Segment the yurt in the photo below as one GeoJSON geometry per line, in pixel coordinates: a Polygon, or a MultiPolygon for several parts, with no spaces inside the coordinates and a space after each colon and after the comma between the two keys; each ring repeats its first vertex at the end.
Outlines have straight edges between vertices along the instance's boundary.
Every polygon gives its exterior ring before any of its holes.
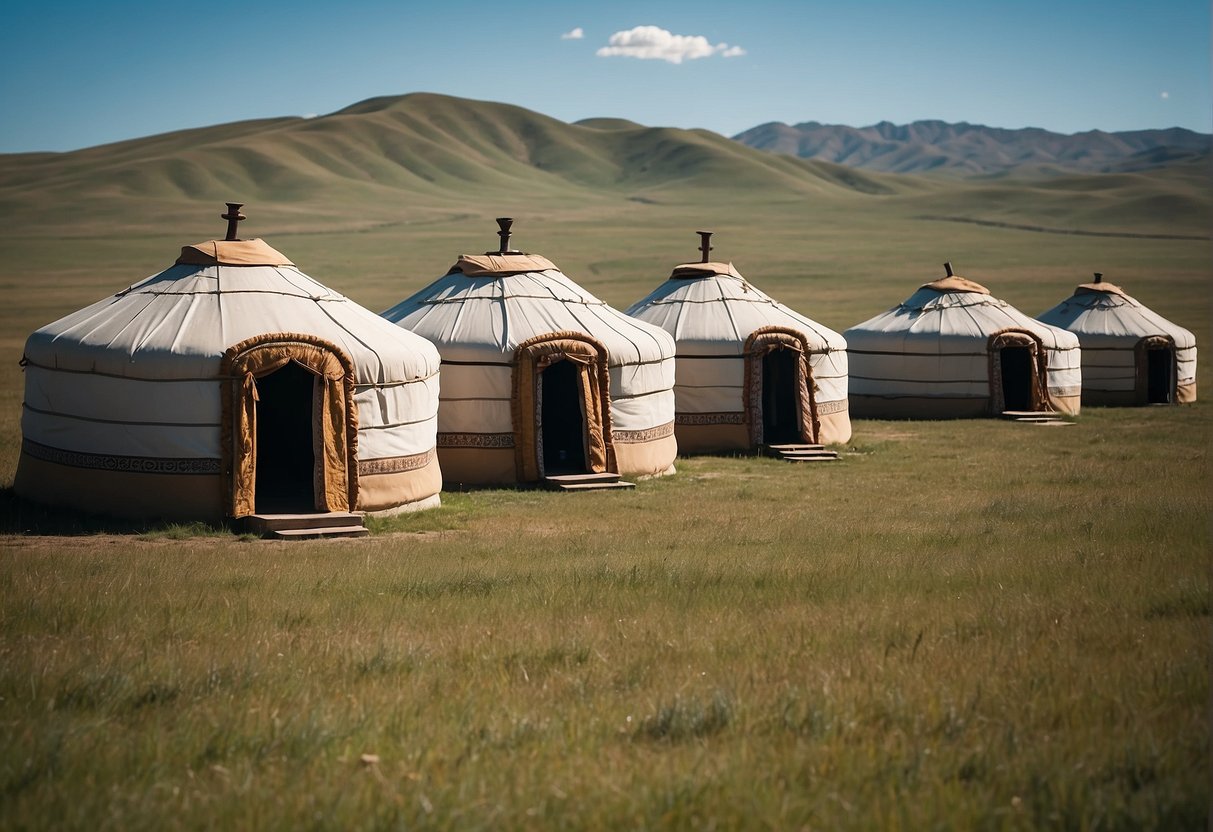
{"type": "Polygon", "coordinates": [[[439,358],[434,346],[313,280],[261,239],[237,240],[240,204],[232,203],[223,218],[230,222],[226,238],[185,246],[170,268],[34,332],[26,342],[22,449],[15,484],[17,494],[37,501],[124,516],[214,520],[270,513],[383,512],[436,505],[442,481],[435,452],[439,358]]]}
{"type": "Polygon", "coordinates": [[[480,255],[462,255],[441,278],[382,314],[385,318],[432,341],[441,353],[443,383],[438,416],[438,454],[446,482],[473,485],[531,483],[553,475],[613,473],[631,477],[671,473],[677,452],[674,430],[674,342],[664,331],[624,315],[581,288],[544,257],[509,249],[511,218],[501,218],[499,250],[480,255]]]}
{"type": "Polygon", "coordinates": [[[1071,296],[1039,317],[1042,322],[1070,331],[1078,337],[1082,351],[1082,404],[1087,405],[1139,405],[1188,403],[1196,401],[1196,342],[1192,333],[1157,314],[1113,284],[1103,281],[1101,273],[1095,273],[1093,282],[1080,284],[1071,296]]]}
{"type": "Polygon", "coordinates": [[[848,410],[846,342],[841,335],[781,304],[748,282],[731,263],[712,261],[709,256],[711,232],[701,232],[701,261],[677,265],[667,281],[627,310],[627,314],[666,330],[676,342],[675,433],[681,452],[719,452],[753,450],[763,445],[787,443],[842,443],[852,436],[848,410]]]}
{"type": "Polygon", "coordinates": [[[1005,411],[1078,413],[1081,382],[1079,339],[1070,332],[1039,322],[991,295],[986,287],[954,274],[950,263],[945,263],[946,277],[924,284],[901,304],[844,332],[850,363],[850,401],[853,415],[874,418],[957,418],[996,415],[1005,411]]]}

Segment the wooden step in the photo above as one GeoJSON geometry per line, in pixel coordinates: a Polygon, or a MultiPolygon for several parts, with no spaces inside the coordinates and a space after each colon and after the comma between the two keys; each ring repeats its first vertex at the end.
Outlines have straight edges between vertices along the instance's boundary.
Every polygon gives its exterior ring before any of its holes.
{"type": "Polygon", "coordinates": [[[567,485],[594,484],[606,484],[619,482],[621,478],[619,473],[603,472],[601,473],[587,473],[552,475],[544,478],[544,486],[550,488],[556,488],[567,485]]]}
{"type": "Polygon", "coordinates": [[[255,514],[244,518],[244,528],[251,533],[263,535],[279,530],[363,526],[363,517],[360,513],[342,512],[294,514],[255,514]]]}
{"type": "Polygon", "coordinates": [[[570,483],[554,485],[555,490],[570,492],[578,492],[600,490],[626,490],[635,488],[635,484],[630,482],[620,481],[608,482],[570,483]]]}
{"type": "Polygon", "coordinates": [[[1056,412],[1048,411],[1004,411],[1000,414],[1002,418],[1022,423],[1052,425],[1068,425],[1073,424],[1061,418],[1056,412]]]}
{"type": "Polygon", "coordinates": [[[791,462],[826,461],[839,459],[836,451],[828,450],[821,444],[797,443],[781,443],[762,446],[762,450],[765,455],[791,462]]]}
{"type": "Polygon", "coordinates": [[[343,538],[365,537],[370,534],[369,530],[361,525],[347,525],[345,526],[291,528],[277,529],[269,532],[265,535],[271,539],[286,540],[297,540],[343,538]]]}

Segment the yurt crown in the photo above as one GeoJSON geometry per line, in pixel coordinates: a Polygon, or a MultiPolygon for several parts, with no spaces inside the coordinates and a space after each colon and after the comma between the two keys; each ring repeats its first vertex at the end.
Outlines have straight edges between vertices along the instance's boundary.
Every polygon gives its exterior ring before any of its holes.
{"type": "Polygon", "coordinates": [[[951,277],[955,276],[951,262],[949,260],[943,264],[946,272],[946,277],[951,277]]]}
{"type": "Polygon", "coordinates": [[[523,252],[510,249],[509,245],[513,218],[504,217],[495,219],[500,229],[497,233],[500,239],[500,246],[498,251],[494,251],[486,252],[486,255],[503,254],[522,254],[523,252]]]}
{"type": "Polygon", "coordinates": [[[697,233],[701,239],[700,249],[701,253],[701,262],[705,263],[709,262],[709,252],[713,249],[709,242],[713,232],[707,231],[698,231],[697,233]]]}
{"type": "Polygon", "coordinates": [[[225,238],[225,241],[236,241],[240,238],[237,235],[238,226],[239,222],[247,218],[239,212],[244,203],[226,203],[229,212],[220,217],[228,221],[228,225],[225,238]]]}
{"type": "Polygon", "coordinates": [[[1094,281],[1097,285],[1102,282],[1103,274],[1096,272],[1094,275],[1094,281]]]}

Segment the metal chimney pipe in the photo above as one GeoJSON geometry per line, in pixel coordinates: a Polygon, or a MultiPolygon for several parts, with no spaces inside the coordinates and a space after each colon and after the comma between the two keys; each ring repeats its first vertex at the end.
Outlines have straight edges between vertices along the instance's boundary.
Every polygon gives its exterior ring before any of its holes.
{"type": "Polygon", "coordinates": [[[1097,284],[1101,283],[1103,275],[1097,272],[1094,275],[1094,282],[1097,284]]]}
{"type": "Polygon", "coordinates": [[[514,218],[497,218],[496,221],[500,230],[497,232],[500,239],[500,246],[498,254],[506,254],[509,250],[509,243],[511,235],[511,229],[514,218]]]}
{"type": "Polygon", "coordinates": [[[701,252],[701,262],[705,263],[709,262],[709,252],[713,249],[709,242],[713,232],[707,231],[698,231],[697,233],[701,238],[700,250],[701,252]]]}
{"type": "Polygon", "coordinates": [[[952,265],[950,261],[948,261],[943,264],[945,268],[947,277],[953,277],[954,273],[952,265]]]}
{"type": "Polygon", "coordinates": [[[221,219],[228,220],[228,225],[224,241],[238,241],[237,233],[238,223],[247,218],[239,212],[244,203],[226,203],[228,210],[227,214],[221,215],[221,219]]]}

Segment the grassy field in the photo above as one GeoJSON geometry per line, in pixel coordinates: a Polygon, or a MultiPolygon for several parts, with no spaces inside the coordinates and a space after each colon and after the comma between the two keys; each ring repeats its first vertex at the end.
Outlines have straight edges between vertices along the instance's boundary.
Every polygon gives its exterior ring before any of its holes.
{"type": "Polygon", "coordinates": [[[1201,408],[1100,411],[1063,430],[1000,423],[863,423],[840,465],[802,468],[755,458],[683,460],[679,474],[619,496],[489,491],[449,495],[439,511],[379,524],[369,542],[282,544],[163,534],[7,538],[0,557],[0,826],[78,828],[248,827],[607,828],[1199,828],[1208,804],[1208,468],[1201,408]]]}
{"type": "MultiPolygon", "coordinates": [[[[493,490],[446,494],[440,510],[374,523],[370,540],[284,545],[193,527],[143,527],[44,511],[12,497],[23,381],[17,363],[28,331],[170,265],[180,247],[221,232],[220,206],[198,200],[193,225],[88,213],[73,224],[70,203],[37,205],[45,225],[0,229],[0,637],[0,828],[475,828],[1172,829],[1204,827],[1210,801],[1209,373],[1194,407],[1085,410],[1075,427],[1046,428],[997,422],[859,422],[839,464],[800,467],[748,456],[679,459],[677,476],[640,483],[634,493],[577,495],[493,490]]],[[[1140,207],[1159,184],[1091,177],[1058,198],[1041,185],[876,179],[887,195],[825,189],[820,196],[667,187],[645,202],[614,193],[580,202],[561,188],[465,205],[427,195],[392,219],[386,202],[375,203],[371,221],[318,230],[280,206],[250,206],[248,230],[291,256],[305,271],[375,310],[385,308],[441,275],[458,254],[495,244],[493,215],[514,214],[518,245],[546,255],[593,292],[620,307],[635,301],[696,252],[696,229],[716,229],[717,253],[766,291],[839,331],[886,309],[938,274],[944,259],[1031,315],[1053,306],[1096,269],[1209,344],[1212,295],[1209,241],[1044,233],[926,218],[955,215],[1109,234],[1207,230],[1208,195],[1194,218],[1140,207]]]]}

